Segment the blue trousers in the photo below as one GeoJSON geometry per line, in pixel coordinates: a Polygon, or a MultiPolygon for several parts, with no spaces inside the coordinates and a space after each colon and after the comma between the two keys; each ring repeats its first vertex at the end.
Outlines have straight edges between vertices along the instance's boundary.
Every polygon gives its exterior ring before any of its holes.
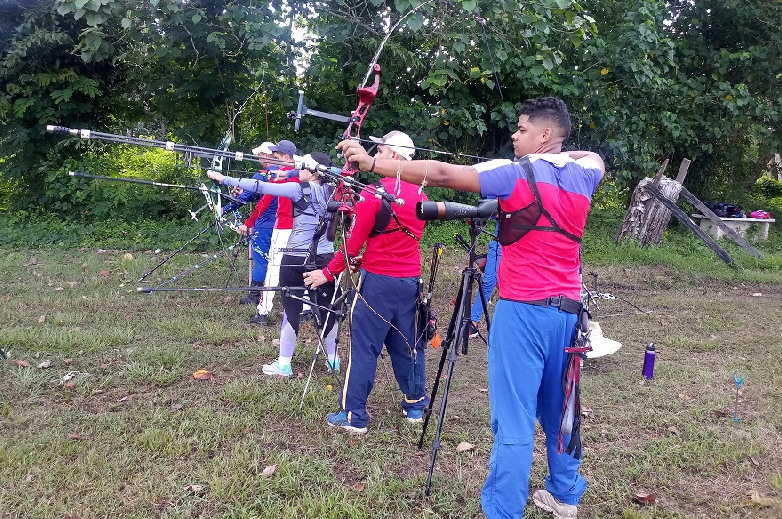
{"type": "Polygon", "coordinates": [[[425,383],[425,349],[423,341],[414,342],[415,320],[419,278],[396,278],[362,271],[361,297],[357,297],[352,316],[352,340],[343,390],[340,403],[342,409],[348,412],[348,418],[352,426],[365,427],[369,421],[366,406],[367,398],[373,387],[378,357],[384,345],[390,357],[395,377],[404,398],[401,403],[403,409],[424,409],[427,402],[425,383]]]}
{"type": "Polygon", "coordinates": [[[268,266],[268,254],[270,247],[273,228],[264,228],[254,228],[254,234],[250,242],[252,254],[252,282],[263,284],[268,266]]]}
{"type": "Polygon", "coordinates": [[[570,345],[575,335],[577,317],[552,307],[540,307],[501,299],[497,304],[489,337],[488,366],[489,397],[491,409],[491,426],[495,438],[489,464],[489,472],[481,494],[481,505],[488,519],[518,519],[522,517],[528,497],[529,483],[533,453],[536,417],[540,422],[546,437],[548,472],[545,483],[546,489],[560,502],[577,505],[587,486],[585,479],[578,474],[580,461],[567,454],[557,454],[557,446],[563,402],[563,378],[567,357],[564,348],[570,345]]]}
{"type": "MultiPolygon", "coordinates": [[[[500,259],[502,256],[502,247],[495,239],[489,242],[487,250],[487,259],[484,270],[482,279],[483,283],[483,292],[487,303],[490,301],[497,282],[497,271],[500,259]]],[[[480,322],[483,317],[483,305],[480,297],[480,293],[476,293],[473,300],[471,311],[471,320],[474,322],[480,322]]]]}

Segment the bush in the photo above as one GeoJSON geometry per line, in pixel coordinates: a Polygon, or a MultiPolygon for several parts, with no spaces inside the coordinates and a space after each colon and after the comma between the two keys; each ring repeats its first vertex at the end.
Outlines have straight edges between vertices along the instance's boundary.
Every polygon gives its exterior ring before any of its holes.
{"type": "Polygon", "coordinates": [[[762,197],[767,199],[771,199],[777,197],[782,197],[782,182],[776,180],[770,177],[764,175],[757,179],[753,188],[753,192],[762,197]]]}
{"type": "Polygon", "coordinates": [[[37,207],[54,214],[91,221],[109,219],[135,220],[140,218],[169,216],[186,217],[183,207],[195,206],[203,200],[199,192],[173,188],[159,188],[123,182],[74,177],[68,175],[69,171],[112,177],[129,177],[174,184],[199,185],[206,177],[199,171],[185,168],[176,162],[177,156],[162,149],[145,149],[140,151],[137,147],[115,145],[105,152],[99,147],[95,147],[86,152],[79,160],[68,160],[59,168],[45,174],[43,191],[37,207]]]}
{"type": "Polygon", "coordinates": [[[771,213],[773,218],[780,220],[782,220],[782,196],[778,196],[767,201],[766,207],[764,209],[771,213]]]}

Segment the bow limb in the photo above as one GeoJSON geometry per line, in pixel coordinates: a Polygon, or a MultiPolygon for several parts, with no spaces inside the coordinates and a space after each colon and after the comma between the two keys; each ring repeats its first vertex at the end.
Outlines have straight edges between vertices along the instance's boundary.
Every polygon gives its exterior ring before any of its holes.
{"type": "MultiPolygon", "coordinates": [[[[374,80],[372,84],[368,86],[364,85],[357,88],[357,106],[351,113],[351,119],[342,136],[342,139],[360,138],[360,130],[367,115],[377,96],[379,88],[381,75],[381,66],[375,63],[371,69],[374,75],[374,80]]],[[[341,173],[344,176],[352,176],[359,172],[355,163],[346,162],[343,166],[341,173]]]]}

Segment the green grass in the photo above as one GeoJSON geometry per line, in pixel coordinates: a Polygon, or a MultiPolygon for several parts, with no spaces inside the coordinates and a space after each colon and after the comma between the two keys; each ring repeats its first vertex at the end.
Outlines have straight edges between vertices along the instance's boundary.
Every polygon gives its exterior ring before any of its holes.
{"type": "MultiPolygon", "coordinates": [[[[119,518],[468,518],[481,516],[478,499],[491,447],[486,392],[485,350],[477,340],[457,365],[431,498],[421,494],[430,452],[416,450],[418,428],[405,423],[398,414],[399,397],[387,357],[381,360],[370,404],[370,434],[358,439],[325,427],[325,415],[336,408],[335,382],[319,365],[303,406],[299,406],[314,340],[307,325],[294,362],[294,380],[267,379],[258,366],[276,355],[277,328],[257,328],[244,323],[252,310],[235,304],[238,294],[136,294],[135,279],[161,255],[134,252],[134,260],[121,259],[123,253],[53,248],[0,250],[0,347],[32,367],[0,363],[0,518],[106,517],[119,518]],[[199,368],[215,372],[214,381],[195,381],[190,375],[199,368]],[[477,445],[473,451],[457,454],[454,447],[463,440],[477,445]],[[270,477],[262,473],[270,464],[278,467],[270,477]],[[35,367],[46,359],[53,363],[47,370],[35,367]]],[[[658,250],[618,247],[595,235],[587,240],[585,274],[596,273],[599,292],[610,292],[622,299],[602,300],[595,314],[607,336],[625,344],[614,356],[586,362],[583,381],[585,457],[583,471],[590,483],[578,516],[602,518],[780,517],[782,507],[753,505],[747,492],[782,501],[782,398],[782,303],[782,274],[771,255],[768,262],[732,270],[694,244],[677,249],[688,238],[676,236],[658,250]],[[644,345],[652,341],[659,347],[656,377],[643,383],[640,373],[644,345]],[[740,422],[731,422],[735,393],[733,374],[747,377],[739,399],[740,422]],[[656,506],[634,505],[631,495],[643,490],[658,494],[656,506]],[[653,312],[639,316],[626,301],[653,312]]],[[[435,297],[442,328],[450,311],[462,259],[456,247],[448,247],[435,297]]],[[[536,447],[532,486],[542,485],[546,459],[540,440],[536,447]]],[[[428,351],[431,378],[440,351],[428,351]]],[[[202,257],[194,254],[178,260],[182,267],[202,257]]],[[[530,507],[527,518],[547,517],[530,507]]],[[[197,283],[208,281],[208,271],[193,279],[197,283]]]]}

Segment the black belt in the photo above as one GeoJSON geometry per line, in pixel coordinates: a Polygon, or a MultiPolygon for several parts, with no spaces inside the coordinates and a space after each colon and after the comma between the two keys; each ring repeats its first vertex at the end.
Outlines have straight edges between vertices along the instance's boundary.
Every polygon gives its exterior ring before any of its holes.
{"type": "Polygon", "coordinates": [[[564,312],[577,315],[580,314],[583,308],[583,304],[579,301],[574,300],[563,296],[557,296],[538,300],[526,301],[504,298],[502,298],[511,301],[537,306],[555,307],[564,312]]]}

